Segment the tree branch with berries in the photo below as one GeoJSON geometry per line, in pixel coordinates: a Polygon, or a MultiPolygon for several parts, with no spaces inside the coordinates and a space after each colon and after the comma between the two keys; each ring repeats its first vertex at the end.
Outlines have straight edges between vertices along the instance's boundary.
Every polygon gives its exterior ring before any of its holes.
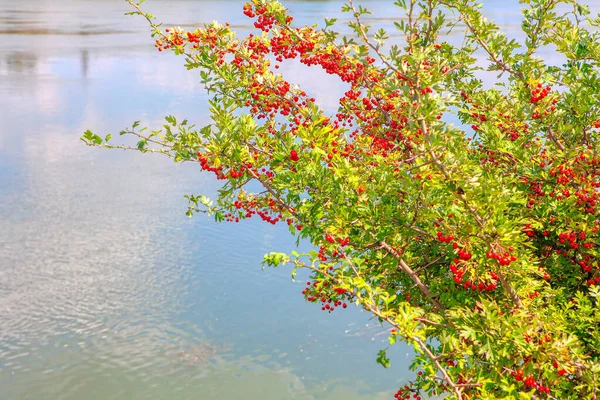
{"type": "MultiPolygon", "coordinates": [[[[209,213],[218,221],[237,223],[256,217],[272,225],[285,224],[291,235],[311,243],[315,249],[302,255],[295,251],[265,254],[264,265],[307,269],[312,274],[301,295],[324,312],[341,312],[353,303],[388,325],[390,346],[399,340],[415,347],[414,378],[395,393],[396,400],[437,395],[452,399],[597,399],[600,371],[600,225],[597,206],[600,199],[600,49],[599,18],[593,19],[586,5],[574,0],[527,0],[523,12],[524,43],[508,38],[493,21],[486,19],[475,0],[398,0],[394,3],[406,17],[395,22],[403,43],[389,43],[389,33],[366,24],[369,10],[352,0],[342,7],[353,35],[342,37],[336,30],[337,19],[326,19],[322,28],[296,25],[285,7],[275,0],[252,0],[240,10],[254,21],[255,32],[239,38],[229,25],[213,22],[190,32],[179,27],[162,28],[138,1],[128,0],[134,11],[149,22],[157,50],[183,56],[187,70],[197,70],[208,93],[211,119],[202,128],[169,116],[161,130],[139,129],[139,122],[120,133],[135,138],[136,145],[114,144],[111,134],[103,138],[89,130],[81,137],[88,145],[163,154],[178,162],[191,162],[223,183],[216,199],[190,194],[187,214],[209,213]],[[320,68],[347,86],[336,113],[329,115],[316,100],[277,70],[287,60],[297,60],[307,68],[320,68]],[[567,60],[559,67],[540,57],[542,47],[567,60]],[[459,30],[465,35],[461,44],[454,43],[447,32],[459,30]],[[493,85],[484,85],[481,75],[492,75],[493,85]],[[476,62],[482,52],[488,61],[476,62]]],[[[384,348],[375,359],[386,368],[391,363],[384,348]]]]}

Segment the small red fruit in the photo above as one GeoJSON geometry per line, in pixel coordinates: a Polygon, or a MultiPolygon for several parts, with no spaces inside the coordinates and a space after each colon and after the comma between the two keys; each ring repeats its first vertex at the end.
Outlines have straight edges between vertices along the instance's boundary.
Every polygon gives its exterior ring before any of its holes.
{"type": "Polygon", "coordinates": [[[299,160],[298,154],[296,150],[291,150],[290,153],[290,159],[295,162],[299,160]]]}

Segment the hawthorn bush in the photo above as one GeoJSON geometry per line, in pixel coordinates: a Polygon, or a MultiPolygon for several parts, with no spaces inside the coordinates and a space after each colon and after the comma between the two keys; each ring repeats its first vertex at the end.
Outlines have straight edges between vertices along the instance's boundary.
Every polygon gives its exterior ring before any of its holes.
{"type": "MultiPolygon", "coordinates": [[[[180,161],[196,162],[224,183],[214,202],[203,196],[189,195],[189,213],[208,212],[220,221],[239,221],[257,216],[269,224],[287,224],[292,235],[312,243],[316,250],[306,254],[271,253],[265,256],[265,265],[310,269],[312,277],[302,292],[306,300],[331,313],[354,302],[390,326],[389,344],[401,340],[415,347],[415,379],[396,393],[397,400],[437,394],[452,399],[596,399],[600,383],[600,224],[598,217],[600,178],[600,72],[600,19],[589,18],[589,8],[573,0],[523,0],[522,43],[510,39],[480,13],[480,5],[472,0],[399,0],[394,3],[407,14],[395,24],[404,39],[402,45],[385,44],[388,34],[365,25],[360,19],[370,11],[349,1],[342,9],[349,14],[352,37],[343,37],[334,30],[336,19],[326,20],[324,27],[294,25],[293,18],[277,0],[252,0],[242,10],[253,21],[257,32],[239,39],[227,24],[213,23],[189,32],[177,27],[163,30],[139,4],[128,0],[136,13],[149,20],[158,51],[168,50],[185,57],[187,69],[199,69],[202,83],[210,95],[211,123],[199,129],[168,116],[162,131],[139,130],[137,122],[120,134],[136,136],[137,146],[115,145],[88,130],[82,138],[90,145],[161,153],[180,161]],[[348,87],[335,115],[327,115],[309,95],[277,71],[279,64],[293,58],[308,67],[319,67],[348,87]],[[563,64],[553,65],[538,56],[543,49],[563,64]],[[492,86],[482,84],[482,72],[498,75],[492,86]],[[450,44],[450,29],[463,35],[456,44],[450,44]]],[[[386,367],[390,362],[383,349],[376,360],[386,367]]]]}

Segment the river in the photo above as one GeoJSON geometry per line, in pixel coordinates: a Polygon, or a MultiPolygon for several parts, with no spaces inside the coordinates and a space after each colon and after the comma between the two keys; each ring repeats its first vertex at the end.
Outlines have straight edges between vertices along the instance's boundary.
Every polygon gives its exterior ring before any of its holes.
{"type": "MultiPolygon", "coordinates": [[[[275,227],[253,220],[238,224],[218,224],[203,216],[187,219],[185,193],[214,195],[219,184],[195,165],[176,165],[158,156],[88,148],[78,139],[86,128],[102,134],[115,133],[137,120],[156,128],[169,113],[201,125],[207,116],[207,96],[200,86],[197,72],[186,72],[181,58],[155,52],[145,21],[122,15],[129,9],[123,0],[0,0],[0,399],[26,399],[261,399],[389,399],[409,377],[410,348],[398,343],[391,351],[392,367],[386,370],[375,364],[376,352],[386,346],[385,328],[354,307],[329,314],[302,300],[303,279],[293,282],[286,268],[261,270],[260,263],[265,252],[293,250],[294,242],[283,225],[275,227]]],[[[241,13],[243,1],[150,0],[146,7],[167,25],[190,27],[213,20],[226,21],[242,33],[251,30],[249,20],[241,13]]],[[[329,110],[335,110],[343,86],[326,74],[291,63],[282,68],[329,110]]],[[[339,14],[341,1],[285,1],[299,24],[311,24],[339,14]]],[[[514,35],[518,31],[519,6],[515,0],[486,1],[486,11],[514,35]]],[[[374,12],[371,21],[391,29],[401,13],[388,1],[364,1],[374,12]]]]}

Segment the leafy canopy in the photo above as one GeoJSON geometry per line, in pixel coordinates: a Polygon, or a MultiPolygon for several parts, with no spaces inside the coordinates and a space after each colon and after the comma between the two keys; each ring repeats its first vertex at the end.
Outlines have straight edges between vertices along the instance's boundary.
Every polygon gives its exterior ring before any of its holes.
{"type": "MultiPolygon", "coordinates": [[[[588,7],[573,0],[523,0],[522,42],[512,40],[481,13],[478,2],[471,0],[398,0],[394,4],[406,14],[394,24],[403,37],[402,44],[386,44],[389,33],[362,23],[368,10],[351,2],[343,6],[354,35],[344,38],[335,30],[336,18],[326,20],[324,26],[296,26],[284,6],[273,0],[251,0],[242,11],[255,22],[256,32],[241,38],[226,24],[213,23],[189,32],[180,28],[163,29],[139,4],[129,0],[135,11],[150,22],[158,51],[169,50],[184,57],[187,69],[199,69],[202,83],[210,94],[211,123],[200,128],[168,116],[162,130],[149,131],[135,124],[120,134],[137,137],[137,146],[115,145],[88,130],[82,138],[89,145],[163,153],[178,162],[191,161],[224,182],[216,200],[190,194],[188,215],[206,211],[220,221],[236,222],[257,217],[270,224],[288,224],[290,234],[311,242],[318,250],[305,254],[272,253],[265,256],[265,265],[310,269],[312,276],[302,294],[326,312],[339,312],[353,302],[390,326],[390,346],[399,339],[415,347],[415,379],[397,392],[396,399],[444,394],[453,399],[596,399],[600,377],[600,238],[598,214],[600,179],[599,165],[600,19],[590,18],[588,7]],[[277,71],[280,63],[293,59],[311,68],[321,68],[348,86],[335,115],[328,115],[312,97],[277,71]],[[484,86],[481,75],[497,74],[493,85],[484,86]],[[559,60],[559,65],[540,58],[541,50],[559,60]]],[[[384,348],[376,360],[386,367],[390,362],[384,348]]]]}

